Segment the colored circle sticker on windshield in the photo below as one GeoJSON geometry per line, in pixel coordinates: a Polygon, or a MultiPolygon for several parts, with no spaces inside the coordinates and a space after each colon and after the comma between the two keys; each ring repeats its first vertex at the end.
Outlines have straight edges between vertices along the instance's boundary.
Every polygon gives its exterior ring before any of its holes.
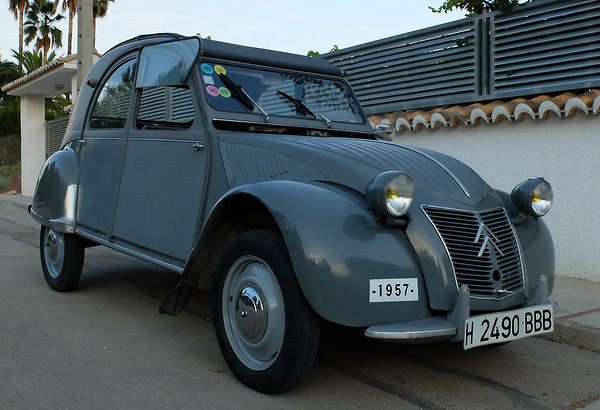
{"type": "Polygon", "coordinates": [[[213,85],[210,85],[206,87],[207,92],[212,96],[215,97],[219,96],[219,89],[213,85]]]}
{"type": "Polygon", "coordinates": [[[209,64],[205,63],[204,63],[200,65],[203,72],[209,75],[213,74],[214,70],[213,69],[209,64]]]}
{"type": "Polygon", "coordinates": [[[226,70],[223,66],[219,65],[215,65],[214,67],[214,71],[218,74],[226,75],[226,70]]]}
{"type": "Polygon", "coordinates": [[[229,89],[225,87],[220,87],[218,90],[221,96],[227,98],[231,97],[231,93],[229,89]]]}

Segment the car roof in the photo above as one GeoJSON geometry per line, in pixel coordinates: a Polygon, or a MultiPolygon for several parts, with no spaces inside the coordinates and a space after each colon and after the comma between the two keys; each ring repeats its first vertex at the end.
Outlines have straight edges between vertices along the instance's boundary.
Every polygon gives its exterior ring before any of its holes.
{"type": "MultiPolygon", "coordinates": [[[[201,48],[200,55],[203,56],[224,59],[232,61],[238,61],[260,65],[312,72],[329,75],[340,76],[346,75],[343,70],[324,60],[318,57],[308,57],[302,55],[234,44],[218,41],[200,38],[201,48]]],[[[187,37],[174,33],[157,33],[137,36],[123,42],[111,48],[107,54],[116,49],[129,49],[141,46],[182,39],[187,37]]]]}

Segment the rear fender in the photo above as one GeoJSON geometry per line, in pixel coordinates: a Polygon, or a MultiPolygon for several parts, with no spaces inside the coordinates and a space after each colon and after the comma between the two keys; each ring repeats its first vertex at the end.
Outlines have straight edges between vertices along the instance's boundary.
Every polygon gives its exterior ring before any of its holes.
{"type": "Polygon", "coordinates": [[[39,175],[30,210],[30,214],[34,220],[57,231],[65,233],[74,233],[76,220],[78,161],[74,152],[69,146],[64,149],[56,152],[46,161],[39,175]]]}

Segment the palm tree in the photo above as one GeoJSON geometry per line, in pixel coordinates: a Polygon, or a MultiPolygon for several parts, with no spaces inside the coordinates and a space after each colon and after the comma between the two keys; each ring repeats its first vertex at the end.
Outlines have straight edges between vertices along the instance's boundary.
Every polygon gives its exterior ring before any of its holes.
{"type": "Polygon", "coordinates": [[[38,68],[51,62],[56,58],[56,51],[51,51],[45,59],[41,51],[37,53],[30,51],[26,51],[22,54],[18,53],[13,49],[13,57],[20,63],[24,70],[24,74],[30,73],[38,68]]]}
{"type": "Polygon", "coordinates": [[[106,16],[108,9],[110,3],[114,3],[115,0],[93,0],[93,19],[94,23],[93,30],[94,48],[95,46],[96,30],[96,22],[97,18],[102,18],[106,16]]]}
{"type": "MultiPolygon", "coordinates": [[[[69,21],[67,51],[67,55],[72,54],[72,44],[73,22],[77,12],[78,0],[62,0],[62,11],[65,12],[68,10],[69,21]]],[[[94,34],[94,44],[95,46],[96,28],[96,19],[105,17],[108,10],[109,3],[116,1],[114,0],[93,0],[94,34]]],[[[58,0],[57,0],[55,6],[55,12],[58,5],[58,0]]]]}
{"type": "Polygon", "coordinates": [[[8,0],[9,6],[9,11],[11,11],[19,22],[19,53],[23,54],[24,34],[24,16],[29,7],[29,0],[8,0]]]}
{"type": "MultiPolygon", "coordinates": [[[[0,85],[4,85],[17,79],[21,77],[23,74],[22,70],[14,63],[10,61],[6,60],[2,60],[0,63],[0,85]]],[[[3,98],[6,94],[3,90],[0,95],[0,104],[3,98]]]]}
{"type": "MultiPolygon", "coordinates": [[[[77,13],[77,8],[78,0],[62,0],[62,12],[68,11],[68,20],[69,18],[68,27],[68,34],[67,51],[67,55],[72,54],[72,49],[73,27],[73,22],[75,17],[77,13]]],[[[54,13],[57,10],[59,1],[57,0],[55,3],[54,13]]]]}
{"type": "Polygon", "coordinates": [[[62,31],[53,25],[64,18],[64,15],[54,13],[55,3],[50,1],[42,0],[33,0],[30,4],[24,31],[26,35],[25,42],[28,45],[35,40],[35,51],[44,50],[44,58],[46,60],[50,47],[62,47],[62,31]]]}

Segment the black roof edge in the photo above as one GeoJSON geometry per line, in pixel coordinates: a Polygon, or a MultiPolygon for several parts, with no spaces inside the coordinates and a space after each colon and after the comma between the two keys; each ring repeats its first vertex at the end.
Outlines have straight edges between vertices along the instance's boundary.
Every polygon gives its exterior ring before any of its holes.
{"type": "Polygon", "coordinates": [[[119,47],[132,43],[139,41],[155,38],[155,39],[160,41],[161,37],[165,37],[165,40],[174,40],[185,37],[181,35],[176,33],[164,32],[166,33],[161,33],[143,34],[129,39],[115,45],[109,49],[106,53],[107,53],[119,47]]]}
{"type": "MultiPolygon", "coordinates": [[[[317,73],[336,76],[342,76],[346,73],[338,67],[323,59],[285,52],[247,46],[200,38],[201,50],[200,55],[204,56],[269,66],[317,73]]],[[[136,42],[154,40],[149,43],[190,38],[190,36],[185,36],[175,33],[156,33],[154,34],[143,34],[124,41],[114,46],[105,53],[106,54],[115,49],[132,44],[136,42]]]]}
{"type": "Polygon", "coordinates": [[[329,75],[342,76],[343,72],[340,68],[322,59],[284,52],[245,46],[222,42],[213,40],[201,39],[201,55],[211,57],[256,64],[312,72],[329,75]]]}

